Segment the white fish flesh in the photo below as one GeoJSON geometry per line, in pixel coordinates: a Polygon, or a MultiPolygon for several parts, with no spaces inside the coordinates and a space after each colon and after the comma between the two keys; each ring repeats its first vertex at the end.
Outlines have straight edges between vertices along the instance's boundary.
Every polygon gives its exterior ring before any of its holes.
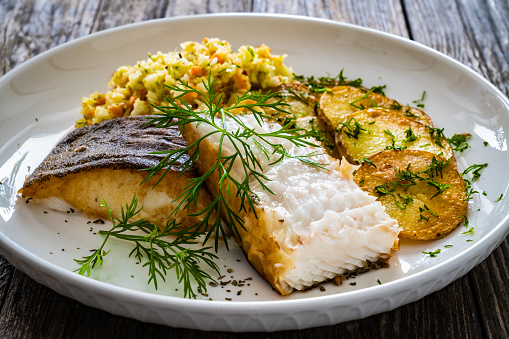
{"type": "MultiPolygon", "coordinates": [[[[271,143],[281,144],[289,154],[296,156],[317,152],[310,159],[323,165],[326,169],[311,165],[294,158],[288,158],[271,165],[278,156],[271,155],[271,146],[259,140],[269,151],[268,157],[255,142],[252,137],[248,142],[262,164],[263,172],[268,178],[264,183],[274,194],[264,190],[254,178],[250,178],[250,187],[257,197],[253,197],[254,210],[240,212],[245,229],[238,227],[240,237],[237,241],[253,267],[282,295],[287,295],[296,290],[304,290],[334,278],[338,279],[355,271],[365,271],[377,263],[386,262],[398,247],[398,223],[385,212],[384,207],[372,196],[361,190],[353,180],[352,174],[356,167],[344,160],[340,162],[328,156],[321,147],[297,147],[287,140],[279,138],[268,138],[271,143]]],[[[197,163],[198,172],[204,173],[217,161],[219,146],[219,134],[214,134],[203,141],[200,147],[200,157],[197,163]]],[[[209,126],[202,123],[185,125],[184,137],[188,144],[214,130],[209,126]]],[[[251,115],[238,117],[249,127],[262,133],[281,128],[278,124],[270,123],[260,126],[251,115]]],[[[242,181],[246,176],[238,160],[231,171],[236,179],[242,181]]],[[[218,177],[217,173],[206,182],[213,195],[219,191],[218,177]]],[[[236,152],[232,143],[224,139],[222,146],[222,156],[236,152]]],[[[232,118],[225,122],[226,130],[237,131],[240,127],[232,118]]],[[[240,205],[238,199],[231,198],[231,207],[238,212],[240,205]]],[[[235,190],[230,195],[235,198],[235,190]]]]}

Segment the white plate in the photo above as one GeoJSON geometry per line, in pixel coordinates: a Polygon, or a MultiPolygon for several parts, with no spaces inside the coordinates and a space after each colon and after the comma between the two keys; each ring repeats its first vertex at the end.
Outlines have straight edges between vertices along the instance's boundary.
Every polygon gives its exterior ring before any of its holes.
{"type": "Polygon", "coordinates": [[[444,55],[405,39],[365,28],[310,18],[271,15],[235,14],[185,17],[141,23],[100,32],[57,47],[36,57],[11,71],[0,79],[0,198],[0,252],[14,265],[39,282],[66,296],[112,313],[150,322],[203,330],[250,331],[268,331],[305,328],[333,324],[387,311],[416,300],[443,287],[464,274],[481,261],[505,238],[508,232],[508,175],[506,170],[509,159],[504,131],[509,128],[509,102],[497,89],[471,70],[444,55]],[[71,129],[78,116],[81,98],[96,90],[105,91],[110,74],[120,65],[131,64],[159,50],[166,52],[178,48],[181,41],[200,40],[204,37],[221,37],[234,45],[267,43],[275,53],[288,53],[287,62],[297,74],[321,76],[329,74],[336,75],[343,67],[348,78],[362,77],[367,86],[387,84],[386,94],[405,104],[417,99],[426,91],[426,110],[438,127],[445,127],[445,134],[472,132],[471,149],[458,156],[460,171],[472,164],[489,163],[476,185],[477,190],[488,195],[477,194],[469,210],[470,225],[476,227],[473,235],[460,234],[466,230],[462,226],[444,239],[430,242],[401,241],[401,249],[391,260],[391,267],[366,273],[341,286],[325,285],[325,292],[317,289],[282,298],[255,274],[238,249],[219,253],[221,272],[236,281],[251,277],[244,286],[209,287],[209,295],[214,301],[185,299],[172,278],[157,291],[146,284],[147,272],[126,256],[129,248],[118,242],[114,244],[104,267],[95,272],[92,279],[71,272],[77,267],[72,258],[79,258],[98,246],[102,238],[94,233],[100,228],[78,214],[46,213],[34,204],[28,204],[16,194],[30,168],[34,169],[62,136],[71,129]],[[421,252],[443,249],[434,259],[421,252]],[[493,202],[503,193],[502,201],[493,202]]]}

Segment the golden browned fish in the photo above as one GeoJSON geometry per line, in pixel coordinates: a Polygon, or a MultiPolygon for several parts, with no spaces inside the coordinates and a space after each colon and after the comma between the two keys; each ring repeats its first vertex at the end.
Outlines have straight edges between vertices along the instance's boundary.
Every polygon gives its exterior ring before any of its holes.
{"type": "MultiPolygon", "coordinates": [[[[144,127],[147,121],[146,117],[124,117],[74,130],[58,143],[47,157],[25,181],[22,191],[23,196],[33,198],[33,201],[43,204],[53,209],[65,211],[72,207],[90,217],[109,218],[106,209],[100,205],[103,198],[115,216],[120,216],[120,209],[132,200],[135,193],[139,201],[138,206],[144,206],[139,216],[164,226],[167,217],[174,209],[177,204],[176,199],[193,174],[189,172],[181,173],[176,167],[169,170],[163,179],[157,186],[153,187],[160,176],[155,175],[147,183],[140,185],[149,171],[140,171],[157,165],[164,155],[148,154],[152,152],[171,150],[184,147],[185,143],[177,127],[159,128],[152,126],[144,127]]],[[[210,194],[202,190],[198,204],[189,210],[190,214],[202,211],[210,202],[210,194]]],[[[176,216],[177,222],[182,222],[185,228],[200,221],[199,217],[189,217],[187,211],[179,211],[176,216]]]]}
{"type": "MultiPolygon", "coordinates": [[[[264,189],[252,175],[248,178],[253,195],[253,208],[242,209],[240,199],[231,199],[229,207],[242,218],[243,227],[237,227],[238,235],[237,240],[250,263],[280,294],[287,295],[296,290],[304,290],[334,278],[338,280],[355,272],[360,272],[387,265],[387,261],[398,247],[398,223],[388,215],[380,202],[362,190],[353,180],[354,167],[344,159],[341,163],[326,154],[323,149],[309,146],[297,147],[286,139],[267,137],[269,141],[282,147],[295,158],[289,157],[276,161],[278,155],[272,153],[273,147],[256,136],[245,141],[264,168],[259,170],[267,180],[263,182],[270,191],[264,189]],[[299,160],[302,155],[324,167],[311,166],[299,160]],[[310,156],[314,151],[316,155],[310,156]]],[[[189,123],[185,126],[184,135],[187,142],[192,143],[204,136],[209,135],[200,143],[200,156],[195,164],[200,172],[206,172],[217,162],[219,151],[224,157],[235,153],[240,147],[225,139],[220,142],[220,134],[210,134],[213,128],[206,124],[189,123]]],[[[260,126],[252,115],[248,114],[238,118],[242,124],[261,133],[268,133],[279,129],[278,125],[272,122],[260,126]]],[[[236,196],[236,187],[232,184],[220,186],[217,170],[207,181],[212,194],[217,194],[221,189],[225,196],[236,196]]],[[[237,182],[244,182],[246,174],[240,162],[235,160],[230,173],[237,182]]],[[[230,118],[217,123],[229,131],[238,131],[240,125],[230,118]]]]}

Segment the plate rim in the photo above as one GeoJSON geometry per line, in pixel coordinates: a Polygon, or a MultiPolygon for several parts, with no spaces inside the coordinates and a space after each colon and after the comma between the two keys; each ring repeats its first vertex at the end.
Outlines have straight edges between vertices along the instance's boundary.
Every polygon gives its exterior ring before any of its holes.
{"type": "MultiPolygon", "coordinates": [[[[469,271],[473,267],[485,259],[506,237],[509,232],[509,215],[506,215],[498,224],[477,241],[461,256],[457,255],[429,268],[410,276],[376,286],[334,295],[320,296],[302,299],[262,301],[213,301],[185,299],[178,297],[159,295],[146,292],[137,291],[84,277],[35,256],[9,238],[0,237],[0,253],[19,265],[13,265],[41,283],[55,290],[44,281],[39,281],[30,270],[40,266],[57,275],[60,284],[82,285],[88,291],[104,293],[104,291],[116,296],[121,301],[128,299],[135,303],[148,300],[153,304],[164,306],[171,304],[176,308],[202,312],[220,309],[232,313],[242,311],[247,317],[253,310],[260,311],[267,309],[281,311],[306,309],[307,304],[319,302],[329,305],[337,305],[356,298],[360,294],[375,298],[385,294],[391,294],[403,285],[433,281],[424,277],[431,270],[446,274],[451,263],[463,263],[460,268],[466,268],[465,272],[444,282],[441,288],[469,271]],[[12,252],[24,255],[23,260],[13,257],[12,252]],[[245,304],[250,305],[247,313],[245,304]]],[[[480,74],[458,61],[421,43],[400,36],[370,28],[326,19],[284,14],[242,13],[216,13],[212,14],[189,15],[143,21],[106,29],[64,43],[41,53],[18,65],[0,77],[0,84],[7,82],[28,67],[47,57],[86,41],[136,27],[210,18],[232,18],[245,17],[280,20],[280,19],[312,22],[335,26],[339,29],[345,28],[377,35],[425,50],[474,77],[490,90],[503,103],[509,108],[509,100],[499,89],[480,74]]],[[[405,301],[404,304],[419,299],[434,291],[429,291],[421,295],[416,295],[415,300],[405,301]]],[[[246,330],[234,325],[230,328],[220,328],[224,330],[246,330]]],[[[82,303],[97,307],[85,301],[76,299],[82,303]]],[[[366,316],[377,314],[368,312],[366,316]]],[[[66,295],[75,300],[75,296],[66,295]]],[[[265,330],[276,330],[269,327],[265,330]]],[[[112,311],[111,313],[126,315],[112,311]]],[[[389,308],[393,309],[401,305],[389,308]]]]}

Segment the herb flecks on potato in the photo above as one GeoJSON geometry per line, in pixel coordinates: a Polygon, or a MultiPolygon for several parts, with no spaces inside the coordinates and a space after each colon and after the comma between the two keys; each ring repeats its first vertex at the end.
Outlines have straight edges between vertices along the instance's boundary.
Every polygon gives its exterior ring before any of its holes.
{"type": "Polygon", "coordinates": [[[355,182],[364,190],[370,194],[378,197],[379,201],[384,205],[388,214],[397,220],[401,228],[400,237],[417,240],[431,240],[444,237],[456,228],[463,220],[467,212],[468,203],[466,200],[465,183],[455,166],[449,161],[430,152],[415,150],[387,150],[376,154],[368,158],[356,171],[354,175],[355,182]]]}
{"type": "Polygon", "coordinates": [[[385,150],[396,150],[411,149],[427,151],[451,160],[455,165],[455,160],[452,148],[444,136],[442,130],[425,125],[412,118],[405,117],[398,112],[390,109],[378,108],[370,108],[348,115],[346,122],[341,123],[336,134],[336,140],[339,152],[346,157],[349,162],[358,163],[363,159],[385,150]]]}
{"type": "Polygon", "coordinates": [[[349,115],[355,112],[369,108],[376,107],[391,109],[397,112],[403,116],[413,118],[425,125],[433,126],[431,118],[423,111],[417,108],[402,105],[395,100],[387,97],[377,91],[378,87],[368,89],[360,87],[346,86],[337,86],[326,92],[321,96],[320,103],[320,108],[317,113],[324,121],[331,130],[333,130],[338,127],[340,123],[346,122],[349,115]]]}

